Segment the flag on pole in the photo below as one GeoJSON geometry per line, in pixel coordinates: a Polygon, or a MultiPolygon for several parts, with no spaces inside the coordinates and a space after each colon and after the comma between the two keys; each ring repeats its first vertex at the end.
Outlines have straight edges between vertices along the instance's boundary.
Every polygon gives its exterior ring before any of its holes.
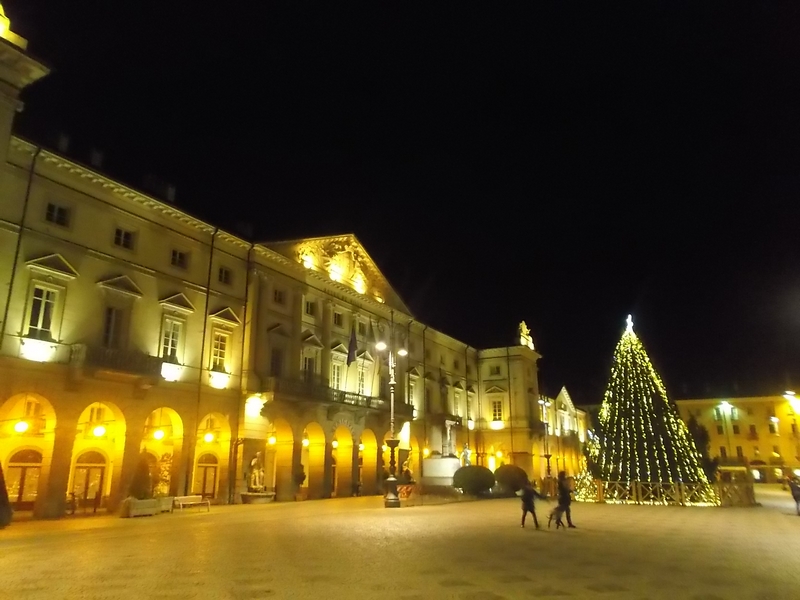
{"type": "Polygon", "coordinates": [[[348,348],[347,365],[348,367],[357,360],[357,342],[355,328],[355,324],[354,321],[351,325],[351,331],[349,343],[348,348]]]}

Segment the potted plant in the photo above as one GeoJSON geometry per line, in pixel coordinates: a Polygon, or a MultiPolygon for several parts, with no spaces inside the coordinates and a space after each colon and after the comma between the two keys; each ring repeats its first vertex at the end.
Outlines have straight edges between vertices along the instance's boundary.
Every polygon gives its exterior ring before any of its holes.
{"type": "Polygon", "coordinates": [[[296,501],[304,500],[307,493],[307,488],[302,487],[306,479],[306,474],[302,465],[301,465],[294,471],[294,482],[296,486],[296,493],[295,495],[296,501]]]}
{"type": "Polygon", "coordinates": [[[123,501],[121,515],[122,517],[151,516],[159,513],[159,501],[153,497],[153,485],[150,467],[146,454],[142,453],[136,466],[131,483],[128,497],[123,501]]]}

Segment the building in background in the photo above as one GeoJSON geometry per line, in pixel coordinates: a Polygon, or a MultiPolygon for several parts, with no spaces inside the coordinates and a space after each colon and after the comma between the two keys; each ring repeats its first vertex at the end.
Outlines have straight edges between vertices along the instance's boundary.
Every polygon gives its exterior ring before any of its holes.
{"type": "Polygon", "coordinates": [[[788,392],[783,395],[757,397],[690,399],[677,401],[681,416],[687,423],[692,417],[708,431],[710,442],[709,455],[720,459],[720,466],[739,466],[748,468],[756,482],[778,482],[789,476],[795,475],[800,476],[800,434],[798,430],[797,414],[800,409],[800,400],[796,398],[794,392],[788,392]]]}

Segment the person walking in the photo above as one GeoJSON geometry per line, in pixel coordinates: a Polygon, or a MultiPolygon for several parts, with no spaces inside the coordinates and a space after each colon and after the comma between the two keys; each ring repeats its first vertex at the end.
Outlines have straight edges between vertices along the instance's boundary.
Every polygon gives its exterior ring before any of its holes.
{"type": "Polygon", "coordinates": [[[794,477],[788,480],[788,484],[793,498],[796,503],[796,507],[798,516],[800,516],[800,478],[794,477]]]}
{"type": "MultiPolygon", "coordinates": [[[[571,511],[570,507],[572,499],[571,495],[572,491],[564,470],[558,473],[558,500],[559,512],[566,514],[567,522],[567,527],[572,528],[576,528],[571,519],[571,511]]],[[[559,514],[557,520],[557,526],[564,526],[559,514]]]]}
{"type": "Polygon", "coordinates": [[[535,498],[543,499],[544,497],[536,491],[534,487],[530,483],[526,483],[523,487],[521,496],[522,504],[522,512],[521,527],[524,528],[527,514],[530,512],[533,518],[536,529],[540,529],[540,527],[535,510],[535,498]]]}
{"type": "Polygon", "coordinates": [[[2,467],[0,464],[0,530],[10,524],[12,517],[12,509],[5,482],[2,467]]]}

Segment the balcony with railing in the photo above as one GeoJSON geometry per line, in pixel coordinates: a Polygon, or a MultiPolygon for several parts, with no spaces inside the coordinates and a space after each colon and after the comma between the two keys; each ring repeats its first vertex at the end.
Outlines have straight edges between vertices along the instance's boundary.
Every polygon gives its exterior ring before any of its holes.
{"type": "MultiPolygon", "coordinates": [[[[378,410],[390,410],[390,404],[388,400],[347,391],[330,388],[328,380],[315,373],[302,372],[300,377],[296,379],[277,377],[270,377],[265,380],[265,387],[264,391],[273,393],[276,400],[291,401],[311,400],[326,403],[332,403],[348,405],[378,410]]],[[[397,414],[410,416],[412,412],[412,406],[396,399],[395,404],[395,410],[397,414]]]]}
{"type": "Polygon", "coordinates": [[[144,353],[138,350],[118,349],[112,349],[96,346],[77,344],[72,346],[71,364],[81,367],[85,366],[95,370],[108,371],[158,379],[161,372],[162,358],[144,353]]]}

